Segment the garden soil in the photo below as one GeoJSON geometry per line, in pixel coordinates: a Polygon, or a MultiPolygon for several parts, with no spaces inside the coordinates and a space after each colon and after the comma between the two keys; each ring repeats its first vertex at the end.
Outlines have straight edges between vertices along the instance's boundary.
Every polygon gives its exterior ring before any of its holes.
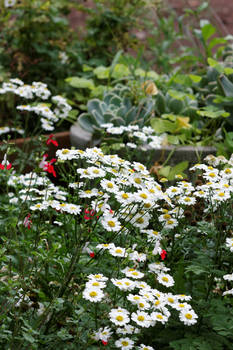
{"type": "MultiPolygon", "coordinates": [[[[223,36],[229,34],[233,35],[233,21],[232,17],[233,13],[233,0],[209,0],[210,8],[207,14],[212,23],[216,25],[223,36]]],[[[172,8],[177,11],[178,15],[182,14],[184,9],[189,7],[194,9],[198,7],[205,0],[168,0],[168,7],[172,8]]],[[[80,32],[85,32],[85,23],[87,15],[79,11],[73,10],[69,16],[69,20],[73,29],[77,30],[80,32]]],[[[93,6],[93,2],[90,0],[86,0],[84,5],[88,8],[93,6]]]]}

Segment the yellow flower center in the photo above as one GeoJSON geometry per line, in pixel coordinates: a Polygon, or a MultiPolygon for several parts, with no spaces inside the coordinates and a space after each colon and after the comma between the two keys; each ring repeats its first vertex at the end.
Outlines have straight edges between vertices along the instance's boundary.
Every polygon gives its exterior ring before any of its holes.
{"type": "Polygon", "coordinates": [[[92,297],[96,297],[97,295],[98,294],[94,291],[93,291],[88,294],[92,297]]]}
{"type": "Polygon", "coordinates": [[[123,341],[121,342],[123,346],[128,346],[129,344],[129,342],[127,341],[123,341]]]}
{"type": "Polygon", "coordinates": [[[132,272],[132,275],[137,276],[138,276],[138,272],[134,271],[136,272],[132,272]]]}
{"type": "Polygon", "coordinates": [[[93,282],[92,285],[95,286],[99,286],[99,282],[95,281],[97,282],[93,282]]]}
{"type": "Polygon", "coordinates": [[[124,318],[122,317],[124,316],[118,315],[116,318],[117,321],[123,321],[124,318]]]}
{"type": "Polygon", "coordinates": [[[146,318],[142,315],[139,315],[137,319],[139,320],[137,321],[144,321],[145,319],[146,318]]]}
{"type": "Polygon", "coordinates": [[[159,319],[163,319],[163,316],[159,314],[155,316],[159,319]]]}
{"type": "Polygon", "coordinates": [[[217,175],[214,173],[209,173],[209,176],[213,178],[217,175]]]}
{"type": "Polygon", "coordinates": [[[122,249],[116,249],[115,252],[118,253],[122,253],[123,252],[122,249]]]}
{"type": "Polygon", "coordinates": [[[114,221],[111,220],[107,222],[108,224],[108,226],[113,227],[115,227],[116,226],[114,221]]]}
{"type": "Polygon", "coordinates": [[[224,192],[219,192],[218,195],[220,197],[224,197],[225,196],[224,192]]]}
{"type": "Polygon", "coordinates": [[[108,184],[107,182],[107,187],[109,188],[113,188],[113,184],[109,182],[108,184]]]}
{"type": "Polygon", "coordinates": [[[172,220],[168,220],[167,223],[169,225],[171,225],[175,222],[172,220]]]}
{"type": "Polygon", "coordinates": [[[140,184],[142,183],[140,182],[142,182],[140,178],[136,178],[134,179],[135,183],[140,184]]]}
{"type": "Polygon", "coordinates": [[[164,282],[168,282],[169,281],[167,277],[163,276],[165,277],[162,277],[162,279],[164,282]]]}
{"type": "Polygon", "coordinates": [[[144,223],[144,219],[143,218],[139,218],[135,221],[140,224],[144,223]]]}
{"type": "Polygon", "coordinates": [[[193,314],[188,313],[184,315],[186,316],[185,317],[190,320],[191,320],[193,316],[191,315],[193,314]]]}
{"type": "Polygon", "coordinates": [[[128,199],[129,197],[127,193],[123,193],[122,196],[123,199],[128,199]]]}
{"type": "Polygon", "coordinates": [[[64,149],[62,152],[62,154],[66,154],[70,152],[69,151],[68,149],[64,149]]]}
{"type": "Polygon", "coordinates": [[[233,172],[228,168],[223,171],[227,174],[231,174],[233,172]]]}
{"type": "Polygon", "coordinates": [[[144,206],[147,210],[148,209],[152,206],[150,203],[145,203],[144,206]]]}
{"type": "Polygon", "coordinates": [[[171,215],[169,214],[164,214],[163,218],[164,216],[164,220],[165,218],[166,220],[171,218],[171,215]]]}
{"type": "Polygon", "coordinates": [[[144,199],[147,199],[148,197],[145,193],[141,193],[143,194],[140,194],[140,197],[144,199]]]}

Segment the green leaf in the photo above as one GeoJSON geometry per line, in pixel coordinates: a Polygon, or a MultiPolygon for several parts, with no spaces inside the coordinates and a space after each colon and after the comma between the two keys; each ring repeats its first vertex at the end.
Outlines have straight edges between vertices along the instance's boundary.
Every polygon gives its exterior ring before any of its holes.
{"type": "Polygon", "coordinates": [[[159,174],[164,177],[167,178],[168,178],[171,168],[171,166],[164,166],[166,167],[161,167],[163,168],[159,169],[159,174]]]}
{"type": "Polygon", "coordinates": [[[197,75],[191,74],[187,75],[189,76],[191,80],[195,83],[199,83],[202,79],[202,77],[197,75]]]}
{"type": "Polygon", "coordinates": [[[213,50],[211,49],[217,45],[224,44],[227,42],[224,38],[223,38],[214,38],[209,42],[208,49],[209,50],[213,50]]]}
{"type": "Polygon", "coordinates": [[[129,76],[130,72],[128,67],[123,64],[116,64],[114,68],[111,76],[116,79],[124,78],[125,77],[129,76]]]}
{"type": "Polygon", "coordinates": [[[214,68],[220,73],[222,73],[224,69],[222,65],[220,63],[213,59],[209,57],[207,60],[209,65],[210,66],[214,68]]]}
{"type": "Polygon", "coordinates": [[[215,108],[216,107],[210,106],[206,106],[208,107],[203,107],[202,110],[198,110],[197,113],[199,115],[203,117],[207,117],[213,119],[220,118],[218,117],[223,117],[225,118],[229,116],[231,114],[224,110],[220,110],[215,108]]]}
{"type": "MultiPolygon", "coordinates": [[[[114,58],[110,67],[109,75],[114,77],[112,74],[115,69],[116,65],[117,67],[117,62],[119,61],[121,54],[122,56],[123,50],[119,50],[116,54],[114,58]]],[[[124,66],[123,64],[122,66],[124,66]]]]}
{"type": "Polygon", "coordinates": [[[175,166],[171,168],[173,169],[171,169],[168,177],[168,180],[173,180],[177,174],[182,174],[184,170],[186,170],[187,169],[189,164],[188,161],[184,161],[179,163],[175,166]]]}
{"type": "Polygon", "coordinates": [[[192,272],[196,275],[200,275],[206,273],[207,271],[204,266],[198,265],[190,265],[185,268],[185,272],[192,272]]]}
{"type": "Polygon", "coordinates": [[[224,75],[221,75],[219,78],[219,82],[221,86],[226,97],[233,97],[233,85],[229,79],[224,75]]]}
{"type": "Polygon", "coordinates": [[[154,129],[156,133],[161,134],[159,133],[169,132],[173,133],[174,132],[176,128],[176,124],[171,122],[167,120],[163,120],[159,118],[153,118],[151,121],[151,125],[153,129],[154,129]]]}
{"type": "Polygon", "coordinates": [[[178,100],[183,100],[188,97],[189,98],[193,100],[195,100],[195,96],[192,94],[188,94],[177,90],[171,89],[169,91],[168,89],[168,94],[172,97],[178,100]]]}
{"type": "Polygon", "coordinates": [[[93,72],[97,77],[99,79],[108,79],[110,74],[110,68],[108,67],[100,66],[96,68],[95,68],[93,72]]]}
{"type": "Polygon", "coordinates": [[[176,145],[180,144],[180,140],[179,136],[175,135],[167,135],[167,140],[169,144],[176,145]]]}
{"type": "Polygon", "coordinates": [[[227,67],[225,68],[224,69],[224,73],[226,73],[228,75],[233,74],[233,68],[227,67]]]}
{"type": "Polygon", "coordinates": [[[206,42],[216,31],[216,29],[215,26],[214,28],[212,24],[209,23],[205,25],[201,28],[203,38],[206,42]]]}
{"type": "Polygon", "coordinates": [[[92,71],[94,69],[92,67],[85,64],[84,63],[82,67],[83,71],[84,72],[92,71]]]}
{"type": "Polygon", "coordinates": [[[79,88],[86,88],[91,90],[95,88],[95,87],[94,83],[92,79],[88,79],[79,77],[70,77],[64,80],[72,86],[72,87],[79,88]]]}

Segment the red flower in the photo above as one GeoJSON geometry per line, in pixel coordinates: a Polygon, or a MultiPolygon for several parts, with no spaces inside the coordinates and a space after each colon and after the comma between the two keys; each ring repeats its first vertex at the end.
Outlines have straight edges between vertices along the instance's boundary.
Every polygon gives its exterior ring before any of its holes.
{"type": "Polygon", "coordinates": [[[52,165],[55,161],[56,163],[56,159],[54,158],[49,161],[44,160],[46,159],[48,155],[46,154],[45,154],[42,159],[42,160],[39,165],[40,169],[41,168],[49,173],[50,173],[55,177],[56,177],[56,173],[53,165],[52,165]]]}
{"type": "Polygon", "coordinates": [[[23,222],[23,224],[26,228],[30,229],[31,227],[32,221],[28,218],[30,218],[31,214],[28,214],[25,218],[23,222]]]}
{"type": "Polygon", "coordinates": [[[56,163],[56,159],[53,159],[51,160],[45,164],[43,169],[49,173],[50,173],[55,177],[56,177],[56,173],[53,165],[52,165],[55,161],[56,163]]]}
{"type": "Polygon", "coordinates": [[[95,257],[95,254],[92,250],[89,254],[90,257],[93,258],[95,257]]]}
{"type": "Polygon", "coordinates": [[[103,345],[105,346],[109,343],[107,341],[101,340],[103,345]]]}
{"type": "Polygon", "coordinates": [[[0,164],[0,169],[2,170],[6,169],[7,170],[11,169],[12,165],[13,164],[9,163],[6,165],[5,165],[1,163],[0,164]]]}
{"type": "Polygon", "coordinates": [[[48,145],[51,143],[55,146],[57,147],[58,146],[58,142],[55,140],[53,140],[54,135],[52,134],[50,135],[49,136],[46,142],[47,146],[48,145]]]}
{"type": "Polygon", "coordinates": [[[161,259],[164,260],[166,258],[167,252],[164,250],[163,249],[160,255],[161,259]]]}
{"type": "Polygon", "coordinates": [[[87,207],[84,211],[85,214],[84,217],[85,220],[90,220],[92,216],[96,215],[95,214],[95,210],[94,209],[88,210],[88,209],[87,207]],[[87,214],[89,215],[86,215],[87,214]]]}

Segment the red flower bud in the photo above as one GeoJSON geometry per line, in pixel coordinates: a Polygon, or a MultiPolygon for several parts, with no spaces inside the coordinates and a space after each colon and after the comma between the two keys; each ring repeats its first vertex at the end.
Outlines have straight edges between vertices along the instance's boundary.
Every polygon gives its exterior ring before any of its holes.
{"type": "Polygon", "coordinates": [[[164,260],[166,258],[167,252],[164,250],[163,249],[160,255],[161,259],[164,260]]]}

